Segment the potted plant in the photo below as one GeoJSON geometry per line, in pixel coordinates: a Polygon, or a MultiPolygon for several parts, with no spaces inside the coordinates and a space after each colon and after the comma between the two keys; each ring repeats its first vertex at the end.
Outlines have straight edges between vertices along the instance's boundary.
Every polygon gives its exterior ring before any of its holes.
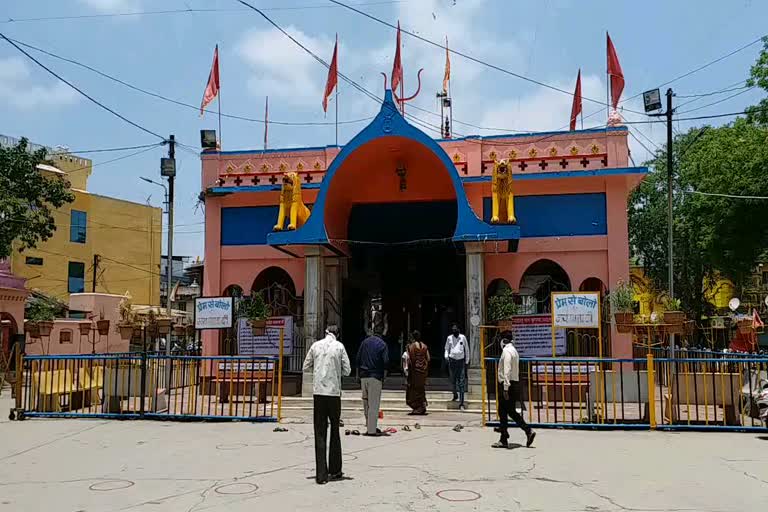
{"type": "Polygon", "coordinates": [[[634,289],[630,283],[625,283],[620,280],[610,294],[610,300],[613,311],[615,321],[618,333],[631,333],[634,320],[634,289]]]}
{"type": "Polygon", "coordinates": [[[40,333],[38,323],[35,321],[30,320],[26,320],[25,325],[24,323],[25,331],[29,334],[31,338],[40,338],[40,333]]]}
{"type": "Polygon", "coordinates": [[[171,318],[157,318],[157,324],[158,330],[160,334],[169,334],[171,329],[171,318]]]}
{"type": "Polygon", "coordinates": [[[667,329],[670,334],[683,334],[684,332],[685,313],[681,309],[681,300],[674,298],[668,298],[664,304],[665,309],[664,314],[664,322],[667,326],[667,329]]]}
{"type": "Polygon", "coordinates": [[[174,334],[178,335],[176,336],[181,336],[185,335],[186,331],[187,330],[185,325],[179,324],[175,324],[173,328],[174,334]]]}
{"type": "Polygon", "coordinates": [[[488,301],[488,320],[496,324],[501,332],[512,329],[512,317],[518,313],[518,306],[516,302],[517,295],[509,288],[505,288],[495,295],[491,296],[488,301]]]}
{"type": "Polygon", "coordinates": [[[26,313],[27,318],[29,322],[30,336],[37,338],[50,336],[53,326],[53,322],[56,312],[54,306],[45,300],[37,300],[31,304],[26,313]]]}
{"type": "Polygon", "coordinates": [[[92,322],[90,321],[82,321],[78,323],[79,331],[81,335],[89,335],[92,328],[92,322]]]}
{"type": "Polygon", "coordinates": [[[99,335],[108,335],[109,331],[110,321],[104,318],[104,313],[102,309],[100,312],[100,318],[96,322],[99,335]]]}
{"type": "Polygon", "coordinates": [[[270,309],[261,293],[252,292],[250,297],[243,298],[240,302],[239,307],[239,317],[246,318],[251,328],[254,335],[263,335],[265,331],[267,319],[272,315],[270,309]]]}
{"type": "Polygon", "coordinates": [[[136,320],[136,317],[129,297],[125,296],[120,302],[118,307],[120,319],[117,325],[117,330],[123,340],[129,340],[133,337],[136,320]]]}

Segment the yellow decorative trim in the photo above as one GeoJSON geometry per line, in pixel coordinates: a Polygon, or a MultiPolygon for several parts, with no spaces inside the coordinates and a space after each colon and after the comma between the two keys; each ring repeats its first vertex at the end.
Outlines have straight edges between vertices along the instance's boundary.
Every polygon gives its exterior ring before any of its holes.
{"type": "Polygon", "coordinates": [[[556,147],[551,147],[549,151],[549,155],[553,157],[558,155],[558,151],[556,147]]]}
{"type": "Polygon", "coordinates": [[[314,165],[314,169],[317,170],[321,170],[322,168],[321,162],[317,161],[316,162],[314,165]]]}
{"type": "Polygon", "coordinates": [[[296,169],[299,171],[302,171],[304,168],[304,166],[302,162],[299,162],[297,165],[296,169]]]}
{"type": "Polygon", "coordinates": [[[538,153],[536,148],[534,147],[529,150],[528,154],[530,158],[534,158],[536,157],[538,153]]]}
{"type": "Polygon", "coordinates": [[[508,158],[511,159],[515,159],[517,156],[517,152],[514,150],[510,150],[508,153],[508,158]]]}
{"type": "Polygon", "coordinates": [[[458,152],[453,155],[453,159],[454,163],[458,163],[461,161],[461,157],[458,152]]]}
{"type": "Polygon", "coordinates": [[[576,156],[578,154],[579,150],[575,145],[570,148],[570,153],[572,156],[576,156]]]}
{"type": "Polygon", "coordinates": [[[495,162],[497,159],[497,154],[495,151],[491,151],[489,154],[489,159],[495,162]]]}
{"type": "Polygon", "coordinates": [[[246,164],[243,169],[245,173],[250,173],[252,170],[252,168],[250,164],[246,164]]]}
{"type": "Polygon", "coordinates": [[[260,168],[261,172],[268,172],[270,168],[269,164],[263,163],[260,168]]]}
{"type": "Polygon", "coordinates": [[[234,168],[231,164],[226,167],[226,173],[229,174],[233,173],[234,172],[234,168]]]}
{"type": "Polygon", "coordinates": [[[287,166],[285,163],[280,163],[279,167],[279,171],[282,172],[286,170],[287,166]]]}
{"type": "Polygon", "coordinates": [[[600,148],[597,144],[593,144],[590,149],[592,154],[597,154],[600,152],[600,148]]]}

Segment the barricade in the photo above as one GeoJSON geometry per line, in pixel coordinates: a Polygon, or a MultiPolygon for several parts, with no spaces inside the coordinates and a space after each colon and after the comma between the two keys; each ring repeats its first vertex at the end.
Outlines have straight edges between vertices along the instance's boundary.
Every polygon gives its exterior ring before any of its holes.
{"type": "Polygon", "coordinates": [[[19,389],[11,419],[30,417],[64,417],[93,418],[279,421],[281,416],[282,357],[260,356],[224,356],[220,357],[161,355],[135,354],[75,355],[65,356],[22,356],[19,389]]]}

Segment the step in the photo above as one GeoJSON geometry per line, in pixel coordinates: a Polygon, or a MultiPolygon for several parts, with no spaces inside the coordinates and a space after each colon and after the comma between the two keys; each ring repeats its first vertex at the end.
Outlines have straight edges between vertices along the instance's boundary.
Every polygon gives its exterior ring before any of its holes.
{"type": "MultiPolygon", "coordinates": [[[[407,412],[411,409],[406,405],[404,393],[399,396],[393,395],[387,395],[386,393],[381,396],[380,409],[384,411],[403,411],[407,412]]],[[[294,409],[311,410],[313,407],[313,399],[310,397],[284,397],[282,403],[283,409],[294,409]]],[[[444,411],[459,411],[458,402],[452,402],[450,395],[446,398],[441,399],[427,398],[429,405],[427,410],[444,411]]],[[[361,396],[349,396],[345,393],[341,400],[342,404],[342,410],[363,410],[363,402],[361,396]]],[[[480,411],[482,407],[482,400],[469,398],[464,400],[467,410],[476,411],[480,411]]]]}

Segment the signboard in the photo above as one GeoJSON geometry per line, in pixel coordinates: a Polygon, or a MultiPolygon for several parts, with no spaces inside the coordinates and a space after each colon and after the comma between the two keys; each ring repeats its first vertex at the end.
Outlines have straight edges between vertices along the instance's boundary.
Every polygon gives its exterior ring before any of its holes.
{"type": "Polygon", "coordinates": [[[552,318],[556,328],[599,328],[600,318],[600,297],[599,292],[558,292],[552,294],[552,318]]]}
{"type": "Polygon", "coordinates": [[[233,324],[233,301],[232,297],[200,297],[195,299],[195,329],[222,329],[231,328],[233,324]]]}
{"type": "MultiPolygon", "coordinates": [[[[525,316],[516,316],[512,317],[512,332],[515,340],[514,345],[521,357],[552,356],[552,330],[551,317],[548,315],[527,315],[525,316]]],[[[555,354],[562,355],[566,353],[566,334],[564,330],[557,330],[555,334],[555,354]]]]}
{"type": "Polygon", "coordinates": [[[293,317],[289,316],[280,316],[276,317],[270,317],[267,321],[267,325],[263,335],[254,335],[251,327],[248,323],[247,319],[243,318],[238,319],[237,328],[238,354],[245,356],[279,355],[280,333],[280,328],[283,328],[283,351],[284,355],[288,355],[292,354],[293,344],[293,317]]]}

